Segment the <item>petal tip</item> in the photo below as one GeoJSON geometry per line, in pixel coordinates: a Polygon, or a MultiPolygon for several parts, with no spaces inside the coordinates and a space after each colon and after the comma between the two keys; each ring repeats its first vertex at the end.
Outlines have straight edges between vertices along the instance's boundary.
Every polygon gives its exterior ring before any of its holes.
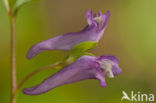
{"type": "Polygon", "coordinates": [[[91,12],[87,7],[85,15],[86,17],[87,18],[91,17],[91,12]]]}
{"type": "Polygon", "coordinates": [[[31,56],[27,54],[26,57],[26,58],[30,60],[31,59],[33,58],[31,56]]]}
{"type": "Polygon", "coordinates": [[[122,73],[122,69],[116,64],[117,65],[112,66],[112,69],[113,73],[115,76],[121,74],[122,73]]]}
{"type": "Polygon", "coordinates": [[[109,15],[111,14],[110,10],[108,10],[106,14],[109,15]]]}
{"type": "Polygon", "coordinates": [[[100,83],[101,88],[102,87],[106,87],[106,83],[100,83]]]}
{"type": "Polygon", "coordinates": [[[43,93],[39,93],[33,92],[33,89],[32,91],[33,88],[24,88],[22,92],[27,95],[39,95],[43,93]]]}
{"type": "Polygon", "coordinates": [[[31,95],[28,91],[27,88],[24,88],[22,91],[24,94],[31,95]]]}
{"type": "Polygon", "coordinates": [[[90,10],[87,8],[86,11],[87,12],[90,10]]]}
{"type": "Polygon", "coordinates": [[[27,59],[31,59],[37,55],[37,54],[41,52],[38,50],[39,49],[34,46],[32,47],[31,47],[26,56],[27,59]]]}
{"type": "Polygon", "coordinates": [[[118,75],[122,73],[122,72],[121,68],[115,75],[118,75]]]}

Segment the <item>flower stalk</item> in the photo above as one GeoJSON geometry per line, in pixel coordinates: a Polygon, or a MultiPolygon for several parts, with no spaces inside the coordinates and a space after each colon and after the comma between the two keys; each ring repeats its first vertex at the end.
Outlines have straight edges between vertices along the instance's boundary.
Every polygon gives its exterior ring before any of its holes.
{"type": "Polygon", "coordinates": [[[62,65],[63,64],[65,63],[61,62],[58,62],[58,63],[45,66],[38,69],[32,72],[25,77],[18,86],[17,91],[19,91],[27,80],[28,80],[33,76],[38,73],[46,69],[50,68],[54,68],[62,65]]]}

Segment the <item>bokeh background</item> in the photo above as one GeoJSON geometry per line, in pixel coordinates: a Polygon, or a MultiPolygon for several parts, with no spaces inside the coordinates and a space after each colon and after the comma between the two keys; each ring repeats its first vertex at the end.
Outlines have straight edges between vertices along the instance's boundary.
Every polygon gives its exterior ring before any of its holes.
{"type": "MultiPolygon", "coordinates": [[[[17,71],[18,81],[21,81],[26,75],[35,70],[46,65],[54,63],[62,59],[67,56],[68,52],[56,51],[52,51],[44,52],[40,54],[36,57],[31,60],[26,59],[26,54],[29,48],[34,44],[38,42],[55,36],[61,34],[65,33],[78,31],[87,25],[84,15],[87,7],[97,13],[100,9],[104,14],[107,10],[111,10],[111,16],[109,20],[108,24],[103,37],[100,41],[99,45],[91,51],[93,53],[98,56],[105,54],[109,54],[117,56],[121,60],[120,65],[123,71],[123,73],[113,79],[106,78],[107,86],[106,88],[101,88],[98,81],[94,80],[87,80],[80,82],[59,87],[48,92],[42,95],[36,96],[32,96],[24,95],[21,91],[19,94],[17,103],[121,103],[122,92],[124,89],[129,95],[131,91],[145,93],[156,93],[156,81],[155,83],[156,75],[156,6],[156,0],[42,0],[39,2],[35,2],[27,4],[21,8],[17,17],[17,35],[16,33],[17,40],[16,45],[17,43],[17,71]]],[[[10,39],[9,20],[5,9],[2,0],[0,0],[0,103],[9,103],[10,93],[10,39]]],[[[45,78],[57,71],[54,69],[48,69],[34,76],[23,86],[26,87],[32,86],[41,82],[45,78]]],[[[124,103],[128,103],[126,100],[124,103]]]]}

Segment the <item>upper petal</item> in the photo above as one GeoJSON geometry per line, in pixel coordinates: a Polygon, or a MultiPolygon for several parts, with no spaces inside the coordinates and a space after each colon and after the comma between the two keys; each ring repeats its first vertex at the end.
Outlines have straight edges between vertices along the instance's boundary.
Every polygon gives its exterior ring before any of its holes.
{"type": "Polygon", "coordinates": [[[99,41],[103,34],[105,29],[105,27],[109,18],[110,12],[108,12],[105,14],[103,16],[101,12],[99,12],[100,17],[100,21],[98,21],[94,20],[93,14],[92,11],[88,10],[86,12],[86,16],[88,23],[88,24],[84,29],[79,32],[75,32],[71,33],[63,34],[52,38],[38,43],[31,47],[27,54],[27,58],[30,59],[32,58],[41,52],[49,50],[69,50],[75,45],[84,42],[88,41],[97,42],[99,41]]]}
{"type": "Polygon", "coordinates": [[[91,41],[93,41],[94,42],[96,38],[96,31],[95,33],[94,29],[88,28],[82,32],[69,33],[60,35],[44,41],[40,42],[36,44],[30,48],[27,54],[27,58],[30,59],[32,58],[41,52],[51,50],[70,50],[73,46],[82,42],[91,41]]]}

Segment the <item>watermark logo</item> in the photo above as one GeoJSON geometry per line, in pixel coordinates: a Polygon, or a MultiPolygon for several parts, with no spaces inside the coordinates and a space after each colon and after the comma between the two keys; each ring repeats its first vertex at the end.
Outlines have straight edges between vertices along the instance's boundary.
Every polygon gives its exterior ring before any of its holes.
{"type": "Polygon", "coordinates": [[[154,94],[150,94],[142,93],[139,91],[135,93],[134,91],[130,91],[132,92],[128,95],[125,91],[121,92],[123,93],[123,98],[122,96],[121,101],[125,100],[132,101],[144,101],[148,102],[146,101],[153,102],[154,100],[154,94]]]}

